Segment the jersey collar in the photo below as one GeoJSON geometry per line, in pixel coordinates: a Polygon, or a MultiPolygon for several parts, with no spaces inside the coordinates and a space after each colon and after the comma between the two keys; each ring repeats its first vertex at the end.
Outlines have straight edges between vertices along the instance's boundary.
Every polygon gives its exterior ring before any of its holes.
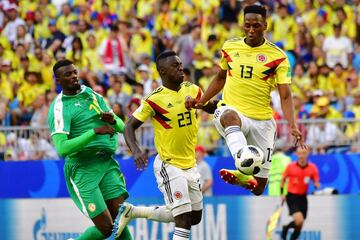
{"type": "Polygon", "coordinates": [[[86,87],[85,85],[81,85],[80,92],[74,95],[65,95],[62,90],[60,94],[63,96],[68,97],[73,97],[77,96],[85,91],[86,87]]]}
{"type": "Polygon", "coordinates": [[[302,165],[301,167],[297,161],[296,164],[299,168],[304,169],[308,167],[309,163],[306,163],[306,165],[302,167],[302,165]]]}
{"type": "Polygon", "coordinates": [[[256,47],[252,47],[245,42],[246,37],[244,37],[243,40],[244,45],[248,48],[252,49],[257,48],[259,48],[265,45],[268,41],[265,37],[264,40],[266,41],[262,42],[264,43],[256,47]]]}

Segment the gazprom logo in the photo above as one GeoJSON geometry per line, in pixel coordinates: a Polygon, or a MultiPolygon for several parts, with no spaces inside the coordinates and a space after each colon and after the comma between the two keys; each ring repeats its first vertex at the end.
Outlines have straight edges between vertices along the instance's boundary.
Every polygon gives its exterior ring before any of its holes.
{"type": "Polygon", "coordinates": [[[55,232],[47,231],[46,228],[47,222],[45,209],[43,207],[42,211],[40,219],[39,219],[34,223],[33,230],[33,239],[36,240],[54,240],[52,239],[61,240],[66,240],[70,238],[75,238],[79,237],[81,233],[67,232],[55,232]]]}

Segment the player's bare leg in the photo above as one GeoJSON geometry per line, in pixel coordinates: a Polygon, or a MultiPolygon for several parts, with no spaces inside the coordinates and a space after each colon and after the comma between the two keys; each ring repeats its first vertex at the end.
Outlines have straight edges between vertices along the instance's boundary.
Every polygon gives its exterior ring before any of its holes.
{"type": "MultiPolygon", "coordinates": [[[[234,110],[228,109],[221,114],[220,121],[221,125],[225,128],[225,139],[230,151],[233,158],[240,149],[247,144],[246,138],[241,130],[241,120],[239,116],[234,110]]],[[[243,174],[237,170],[221,169],[219,173],[222,179],[227,183],[240,186],[250,190],[254,190],[258,185],[256,179],[252,176],[247,175],[243,174]]]]}

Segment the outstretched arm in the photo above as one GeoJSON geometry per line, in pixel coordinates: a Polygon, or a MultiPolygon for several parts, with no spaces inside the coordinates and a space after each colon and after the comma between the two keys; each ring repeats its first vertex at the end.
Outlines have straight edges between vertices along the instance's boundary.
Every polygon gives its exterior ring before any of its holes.
{"type": "Polygon", "coordinates": [[[280,97],[282,110],[285,118],[287,120],[290,127],[291,135],[295,137],[295,144],[299,143],[302,148],[306,148],[302,134],[299,130],[296,123],[295,119],[294,110],[291,92],[290,89],[289,84],[278,84],[278,89],[280,97]]]}
{"type": "Polygon", "coordinates": [[[214,112],[216,108],[217,102],[215,99],[213,102],[209,100],[222,90],[225,84],[227,71],[221,69],[214,78],[205,92],[199,100],[196,99],[191,97],[187,97],[185,101],[185,107],[188,109],[194,108],[201,109],[209,113],[214,113],[214,112]]]}
{"type": "Polygon", "coordinates": [[[217,94],[222,90],[225,84],[226,80],[226,78],[227,70],[224,70],[220,69],[219,71],[208,87],[203,96],[202,96],[197,104],[202,106],[217,94]]]}
{"type": "Polygon", "coordinates": [[[208,113],[213,114],[215,111],[217,107],[217,105],[219,101],[220,100],[211,100],[204,106],[203,106],[202,110],[203,110],[208,113]]]}
{"type": "Polygon", "coordinates": [[[124,135],[125,140],[127,145],[133,154],[136,167],[138,170],[142,170],[142,169],[147,167],[148,163],[148,157],[146,152],[142,150],[136,138],[135,131],[138,128],[144,123],[132,116],[127,122],[125,126],[124,135]]]}

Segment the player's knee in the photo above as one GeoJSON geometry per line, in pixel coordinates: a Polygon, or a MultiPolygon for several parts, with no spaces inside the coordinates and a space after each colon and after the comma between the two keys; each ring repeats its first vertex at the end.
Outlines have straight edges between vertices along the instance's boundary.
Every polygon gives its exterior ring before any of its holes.
{"type": "Polygon", "coordinates": [[[225,111],[224,111],[220,118],[220,121],[223,127],[225,128],[229,126],[237,125],[241,125],[241,121],[239,115],[233,110],[229,109],[225,111]]]}
{"type": "Polygon", "coordinates": [[[260,188],[259,187],[255,188],[252,192],[254,195],[258,196],[262,195],[263,191],[264,193],[264,188],[260,188]]]}
{"type": "Polygon", "coordinates": [[[192,216],[191,212],[187,212],[174,217],[175,219],[175,226],[178,227],[186,229],[190,229],[192,224],[192,216]]]}
{"type": "Polygon", "coordinates": [[[257,196],[262,195],[265,189],[266,185],[266,181],[262,181],[258,179],[260,178],[257,178],[258,184],[258,185],[252,192],[253,194],[257,196]]]}
{"type": "Polygon", "coordinates": [[[193,211],[192,214],[192,223],[190,224],[195,225],[196,225],[200,223],[202,219],[202,211],[193,211]]]}
{"type": "Polygon", "coordinates": [[[304,217],[302,213],[301,212],[297,212],[293,215],[294,219],[295,227],[297,229],[301,229],[304,223],[304,217]]]}
{"type": "Polygon", "coordinates": [[[113,224],[109,223],[103,225],[101,229],[99,229],[105,237],[109,237],[112,233],[113,228],[113,224]]]}
{"type": "Polygon", "coordinates": [[[304,223],[304,219],[302,218],[298,218],[294,220],[295,226],[297,228],[301,229],[304,223]]]}

